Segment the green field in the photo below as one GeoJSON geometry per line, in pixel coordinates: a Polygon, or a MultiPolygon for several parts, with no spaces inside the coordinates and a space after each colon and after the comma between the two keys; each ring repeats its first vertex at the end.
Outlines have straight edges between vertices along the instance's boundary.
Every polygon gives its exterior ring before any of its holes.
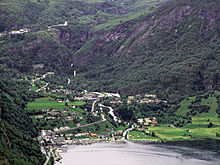
{"type": "Polygon", "coordinates": [[[177,115],[185,116],[188,111],[189,111],[188,106],[189,106],[191,102],[195,100],[195,97],[189,97],[189,99],[185,99],[180,103],[180,107],[177,111],[177,115]]]}
{"type": "MultiPolygon", "coordinates": [[[[217,102],[216,97],[212,96],[210,96],[206,99],[202,98],[200,105],[206,105],[210,106],[210,109],[208,113],[202,113],[192,117],[192,124],[185,125],[184,127],[178,128],[165,127],[164,125],[160,125],[160,127],[149,127],[148,130],[152,132],[152,131],[155,132],[158,137],[165,141],[180,140],[186,140],[203,138],[207,138],[220,139],[220,137],[216,137],[216,133],[220,133],[220,120],[217,115],[216,110],[218,106],[217,102]],[[208,129],[208,125],[211,121],[213,123],[213,127],[209,128],[208,129]],[[188,130],[192,131],[189,133],[186,131],[188,130]]],[[[191,103],[191,102],[195,100],[195,97],[189,97],[189,99],[187,99],[183,100],[180,104],[181,107],[178,109],[177,114],[180,115],[185,116],[188,111],[189,111],[188,107],[191,103]]]]}
{"type": "Polygon", "coordinates": [[[34,101],[35,102],[30,102],[27,104],[27,108],[25,109],[30,110],[35,110],[48,109],[52,108],[60,110],[62,110],[66,107],[64,102],[60,103],[56,102],[53,98],[49,97],[45,97],[43,98],[39,98],[34,101]]]}
{"type": "Polygon", "coordinates": [[[69,105],[76,106],[81,106],[86,104],[86,102],[81,101],[78,101],[74,102],[68,102],[69,105]]]}
{"type": "Polygon", "coordinates": [[[128,138],[128,140],[160,140],[158,138],[146,135],[147,134],[140,131],[139,131],[134,130],[130,132],[128,138]]]}
{"type": "Polygon", "coordinates": [[[180,128],[176,128],[166,127],[162,125],[159,126],[161,127],[149,127],[148,130],[152,132],[155,132],[156,136],[157,136],[164,141],[186,140],[190,140],[203,138],[207,138],[220,139],[220,137],[216,137],[216,133],[220,133],[220,122],[218,119],[213,121],[214,126],[211,128],[209,128],[207,127],[209,122],[207,122],[206,118],[200,118],[196,117],[194,118],[193,119],[193,123],[184,127],[180,128]],[[192,131],[189,133],[186,131],[188,130],[192,131]]]}
{"type": "Polygon", "coordinates": [[[159,126],[161,127],[148,127],[148,130],[151,132],[155,132],[156,136],[157,136],[164,141],[179,140],[184,140],[189,139],[192,137],[186,136],[182,136],[187,132],[185,128],[176,128],[166,127],[162,125],[159,126]]]}
{"type": "MultiPolygon", "coordinates": [[[[63,110],[68,107],[66,105],[65,107],[65,102],[60,102],[62,103],[57,102],[57,101],[50,97],[45,97],[43,98],[39,98],[34,101],[35,102],[30,102],[27,104],[27,108],[25,109],[30,110],[38,110],[54,108],[54,109],[63,110]]],[[[68,102],[69,106],[70,105],[80,106],[86,104],[85,102],[68,102]]],[[[78,111],[84,111],[81,108],[77,107],[74,109],[78,111]]]]}
{"type": "Polygon", "coordinates": [[[141,11],[134,14],[130,14],[124,15],[120,18],[118,18],[110,20],[106,23],[100,24],[96,26],[95,25],[92,29],[93,31],[97,31],[103,29],[107,29],[120,24],[120,23],[129,21],[139,17],[142,15],[151,13],[153,11],[147,10],[143,10],[145,11],[141,11]]]}
{"type": "Polygon", "coordinates": [[[202,105],[207,105],[211,107],[211,110],[210,108],[209,113],[203,113],[197,116],[204,117],[216,117],[217,119],[218,115],[216,112],[216,110],[218,106],[216,97],[212,96],[210,97],[207,98],[209,99],[202,99],[201,104],[202,105]]]}

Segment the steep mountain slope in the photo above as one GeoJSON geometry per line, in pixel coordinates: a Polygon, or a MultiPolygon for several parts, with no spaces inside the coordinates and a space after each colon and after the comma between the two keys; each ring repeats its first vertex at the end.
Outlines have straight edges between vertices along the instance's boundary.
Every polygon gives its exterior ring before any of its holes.
{"type": "Polygon", "coordinates": [[[28,84],[24,81],[18,81],[13,79],[11,74],[7,74],[9,72],[1,67],[0,70],[0,114],[0,164],[12,164],[16,165],[41,164],[45,161],[45,156],[41,153],[39,141],[35,139],[37,137],[39,129],[37,130],[29,117],[24,110],[26,102],[31,100],[32,94],[27,90],[28,84]]]}
{"type": "MultiPolygon", "coordinates": [[[[39,132],[29,117],[24,110],[26,103],[36,96],[29,91],[29,84],[19,78],[25,75],[29,76],[40,72],[53,71],[64,81],[64,76],[71,77],[73,70],[71,66],[72,62],[72,58],[79,49],[86,46],[86,42],[93,37],[97,30],[107,29],[122,22],[136,18],[145,13],[144,9],[147,8],[146,13],[152,12],[162,2],[167,0],[123,0],[113,1],[87,0],[83,1],[67,0],[32,0],[28,1],[22,0],[4,0],[0,2],[0,164],[43,164],[45,157],[41,152],[39,143],[36,139],[39,132]]],[[[75,79],[73,86],[81,86],[81,75],[75,79]]],[[[60,83],[53,79],[56,83],[60,83]]]]}
{"type": "Polygon", "coordinates": [[[1,18],[1,30],[13,30],[26,27],[31,29],[29,32],[22,35],[11,35],[2,33],[0,52],[1,56],[0,63],[9,67],[17,69],[22,72],[51,71],[51,70],[66,74],[72,74],[73,70],[72,65],[77,72],[79,76],[77,80],[78,84],[83,84],[83,88],[89,88],[95,90],[119,91],[123,93],[144,93],[148,91],[153,91],[159,93],[189,93],[200,90],[212,89],[218,86],[219,82],[219,71],[218,67],[219,61],[219,2],[206,0],[199,1],[179,0],[166,3],[153,13],[128,21],[129,16],[125,15],[133,12],[137,9],[143,10],[148,5],[152,7],[166,1],[147,1],[144,6],[142,0],[136,1],[117,1],[113,2],[95,1],[72,1],[68,0],[60,2],[55,0],[47,1],[34,1],[28,2],[20,0],[20,1],[3,1],[1,7],[2,11],[1,18]],[[23,22],[12,21],[18,13],[23,13],[23,22]],[[111,20],[115,18],[126,18],[116,23],[117,26],[107,26],[109,22],[115,25],[111,20]],[[100,21],[95,21],[97,13],[103,12],[100,21]],[[68,26],[55,26],[64,22],[68,20],[68,26]],[[27,8],[33,9],[34,12],[26,11],[27,8]],[[85,17],[90,19],[90,21],[82,21],[85,17]],[[13,9],[18,2],[17,10],[13,9]]]}
{"type": "Polygon", "coordinates": [[[100,29],[108,28],[112,26],[112,21],[115,21],[113,25],[118,24],[122,21],[133,19],[144,13],[141,11],[145,9],[152,11],[160,4],[167,0],[151,0],[147,1],[139,0],[132,1],[128,0],[118,1],[108,1],[92,0],[84,1],[66,0],[62,1],[56,0],[36,0],[30,1],[18,0],[16,1],[11,0],[0,2],[0,53],[0,63],[6,65],[11,68],[17,69],[22,72],[32,72],[39,71],[54,70],[59,72],[72,73],[71,62],[71,57],[76,51],[80,49],[85,42],[92,36],[95,30],[100,29]],[[12,34],[19,31],[20,29],[28,32],[20,34],[12,34]],[[97,29],[96,26],[100,26],[97,29]]]}
{"type": "Polygon", "coordinates": [[[117,90],[124,93],[143,93],[147,91],[154,91],[158,93],[173,93],[175,92],[188,94],[195,91],[212,89],[218,86],[220,79],[220,70],[218,66],[220,58],[219,45],[220,40],[219,36],[220,32],[219,28],[220,26],[220,2],[216,0],[215,1],[205,0],[198,1],[184,0],[177,0],[166,4],[153,13],[135,20],[129,21],[117,26],[111,30],[99,32],[82,47],[73,57],[73,63],[78,66],[80,72],[83,72],[89,84],[93,84],[93,88],[97,90],[117,90]]]}
{"type": "Polygon", "coordinates": [[[135,17],[143,13],[144,10],[153,10],[158,7],[162,3],[168,0],[116,0],[112,1],[108,0],[63,0],[64,1],[56,0],[30,0],[32,1],[18,0],[15,1],[11,0],[6,1],[0,1],[0,9],[1,13],[0,18],[0,32],[24,27],[34,29],[36,30],[49,25],[52,25],[66,21],[72,22],[77,21],[88,26],[93,26],[105,23],[111,20],[114,20],[120,18],[123,22],[123,20],[130,16],[135,17]]]}

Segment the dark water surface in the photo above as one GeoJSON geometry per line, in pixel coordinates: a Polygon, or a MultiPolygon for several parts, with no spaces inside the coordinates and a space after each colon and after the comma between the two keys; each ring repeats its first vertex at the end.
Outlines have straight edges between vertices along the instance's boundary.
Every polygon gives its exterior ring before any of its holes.
{"type": "Polygon", "coordinates": [[[63,158],[61,163],[64,165],[148,165],[146,164],[155,165],[216,165],[220,165],[220,158],[219,149],[220,141],[207,140],[207,141],[175,142],[164,144],[140,144],[128,142],[126,143],[98,143],[90,145],[74,145],[69,147],[66,153],[61,154],[63,158]]]}

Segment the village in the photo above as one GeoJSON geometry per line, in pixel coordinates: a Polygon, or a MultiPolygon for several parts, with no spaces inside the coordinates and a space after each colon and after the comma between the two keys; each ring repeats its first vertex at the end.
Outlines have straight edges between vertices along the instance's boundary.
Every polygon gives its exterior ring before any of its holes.
{"type": "MultiPolygon", "coordinates": [[[[66,84],[62,85],[51,85],[47,78],[52,78],[56,74],[53,72],[47,72],[44,74],[39,74],[27,79],[31,82],[30,90],[33,90],[42,96],[27,104],[27,111],[30,113],[33,120],[41,131],[41,133],[38,138],[41,143],[43,153],[47,154],[47,160],[53,157],[56,162],[62,162],[61,152],[66,152],[68,145],[84,145],[102,142],[117,142],[121,143],[127,140],[135,142],[151,143],[155,143],[179,139],[196,139],[199,134],[195,134],[196,130],[198,133],[197,127],[193,128],[191,123],[183,127],[178,127],[178,121],[183,122],[183,118],[177,120],[161,122],[161,119],[164,119],[163,113],[169,108],[166,100],[161,100],[154,94],[149,94],[122,96],[119,93],[95,92],[84,90],[78,91],[67,87],[66,84]],[[120,107],[127,109],[122,113],[125,114],[129,111],[129,107],[138,109],[132,109],[133,113],[131,117],[136,117],[131,120],[126,120],[122,118],[124,116],[119,113],[120,107]],[[160,107],[164,105],[164,109],[160,107]]],[[[71,83],[71,78],[66,79],[67,84],[71,83]]],[[[167,119],[171,118],[173,117],[169,115],[167,119]]]]}
{"type": "MultiPolygon", "coordinates": [[[[143,127],[138,126],[140,125],[135,124],[123,131],[123,130],[114,131],[114,129],[107,129],[105,130],[106,134],[98,134],[90,132],[84,132],[75,134],[69,133],[64,133],[69,129],[64,127],[59,129],[59,132],[56,128],[53,130],[43,130],[42,129],[41,134],[38,138],[40,142],[42,147],[42,151],[49,157],[49,156],[53,156],[54,160],[57,162],[62,162],[62,158],[60,155],[61,152],[66,152],[68,144],[69,145],[85,145],[102,142],[108,142],[106,143],[113,142],[120,142],[120,143],[124,142],[124,139],[129,139],[130,135],[129,136],[129,132],[133,130],[137,130],[140,131],[149,136],[152,136],[151,132],[147,130],[147,126],[143,127]]],[[[149,123],[153,125],[157,123],[145,118],[144,120],[146,123],[149,122],[148,125],[149,127],[149,123]]],[[[154,139],[150,140],[153,142],[153,141],[157,142],[158,141],[154,139]]]]}
{"type": "Polygon", "coordinates": [[[132,96],[128,96],[126,100],[122,100],[120,95],[117,93],[95,92],[90,92],[86,90],[79,92],[66,88],[63,86],[58,86],[54,89],[49,88],[49,83],[44,81],[46,77],[54,75],[54,72],[48,72],[42,75],[37,75],[30,80],[32,86],[36,86],[39,81],[43,85],[34,90],[47,96],[49,93],[49,97],[39,98],[39,103],[37,100],[28,104],[28,108],[34,112],[39,108],[36,115],[34,115],[34,120],[37,122],[52,122],[54,126],[49,129],[42,129],[39,137],[38,138],[41,143],[42,150],[48,157],[53,156],[55,161],[59,162],[62,159],[59,153],[61,152],[65,152],[67,145],[83,145],[101,142],[123,142],[123,139],[127,139],[130,137],[129,132],[135,130],[142,132],[146,135],[151,137],[152,133],[147,129],[150,127],[158,126],[157,119],[153,116],[147,116],[137,119],[137,123],[125,123],[124,127],[120,126],[120,128],[115,128],[107,126],[101,129],[87,129],[87,128],[110,122],[107,120],[112,120],[112,121],[120,124],[122,121],[119,117],[115,115],[113,107],[122,104],[126,101],[127,106],[135,102],[140,104],[144,103],[151,104],[155,104],[167,101],[159,100],[156,95],[150,94],[132,96]],[[92,122],[88,122],[87,117],[90,113],[94,119],[92,122]],[[68,99],[67,95],[71,95],[74,96],[72,101],[68,99]],[[108,100],[111,106],[104,105],[106,100],[108,100]],[[82,107],[90,102],[90,107],[84,108],[82,107]],[[102,109],[109,109],[107,115],[102,109]],[[63,96],[56,97],[58,94],[63,96]],[[43,106],[40,109],[38,105],[43,106]],[[110,118],[106,116],[112,116],[110,118]]]}
{"type": "MultiPolygon", "coordinates": [[[[67,77],[63,84],[51,84],[53,81],[47,81],[54,78],[56,73],[49,71],[47,73],[34,75],[24,78],[30,82],[30,89],[36,92],[39,97],[28,103],[26,109],[33,121],[41,132],[38,138],[41,144],[41,150],[47,157],[47,163],[52,156],[56,162],[62,162],[61,152],[66,152],[69,145],[84,145],[102,142],[110,143],[111,142],[122,143],[128,141],[126,140],[141,143],[155,143],[178,139],[195,139],[198,135],[194,133],[194,130],[190,127],[190,123],[184,127],[178,127],[178,121],[182,122],[182,119],[165,121],[173,116],[169,116],[165,119],[163,112],[169,110],[167,101],[160,99],[154,94],[147,93],[139,95],[134,95],[122,96],[118,93],[99,92],[95,91],[79,90],[71,88],[71,81],[74,81],[74,77],[70,78],[67,77]],[[128,117],[126,113],[130,111],[131,114],[130,119],[126,120],[123,116],[128,117]],[[125,110],[121,115],[119,111],[125,109],[125,110]],[[134,108],[130,110],[129,108],[134,108]]],[[[76,72],[74,70],[74,76],[76,76],[76,72]]]]}

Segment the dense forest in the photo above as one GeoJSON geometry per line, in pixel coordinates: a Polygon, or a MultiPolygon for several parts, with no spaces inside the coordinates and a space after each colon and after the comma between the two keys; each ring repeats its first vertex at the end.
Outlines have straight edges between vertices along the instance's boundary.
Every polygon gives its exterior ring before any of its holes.
{"type": "Polygon", "coordinates": [[[36,96],[36,95],[28,91],[29,84],[26,82],[17,80],[12,77],[14,75],[9,75],[7,70],[1,68],[0,71],[0,115],[0,164],[13,164],[17,165],[26,164],[42,164],[45,160],[45,156],[41,153],[39,141],[35,138],[38,136],[39,130],[36,129],[31,120],[24,110],[26,103],[36,96]]]}
{"type": "Polygon", "coordinates": [[[204,0],[200,1],[181,0],[173,1],[159,8],[156,12],[122,24],[108,31],[98,33],[92,40],[87,41],[87,46],[80,49],[73,58],[80,71],[88,81],[88,85],[97,90],[106,90],[119,91],[122,93],[141,93],[150,91],[154,91],[155,93],[162,94],[166,97],[176,93],[177,95],[184,94],[194,94],[199,91],[210,90],[214,88],[218,88],[219,82],[219,75],[220,71],[218,66],[219,62],[219,9],[219,1],[212,1],[204,0]]]}

